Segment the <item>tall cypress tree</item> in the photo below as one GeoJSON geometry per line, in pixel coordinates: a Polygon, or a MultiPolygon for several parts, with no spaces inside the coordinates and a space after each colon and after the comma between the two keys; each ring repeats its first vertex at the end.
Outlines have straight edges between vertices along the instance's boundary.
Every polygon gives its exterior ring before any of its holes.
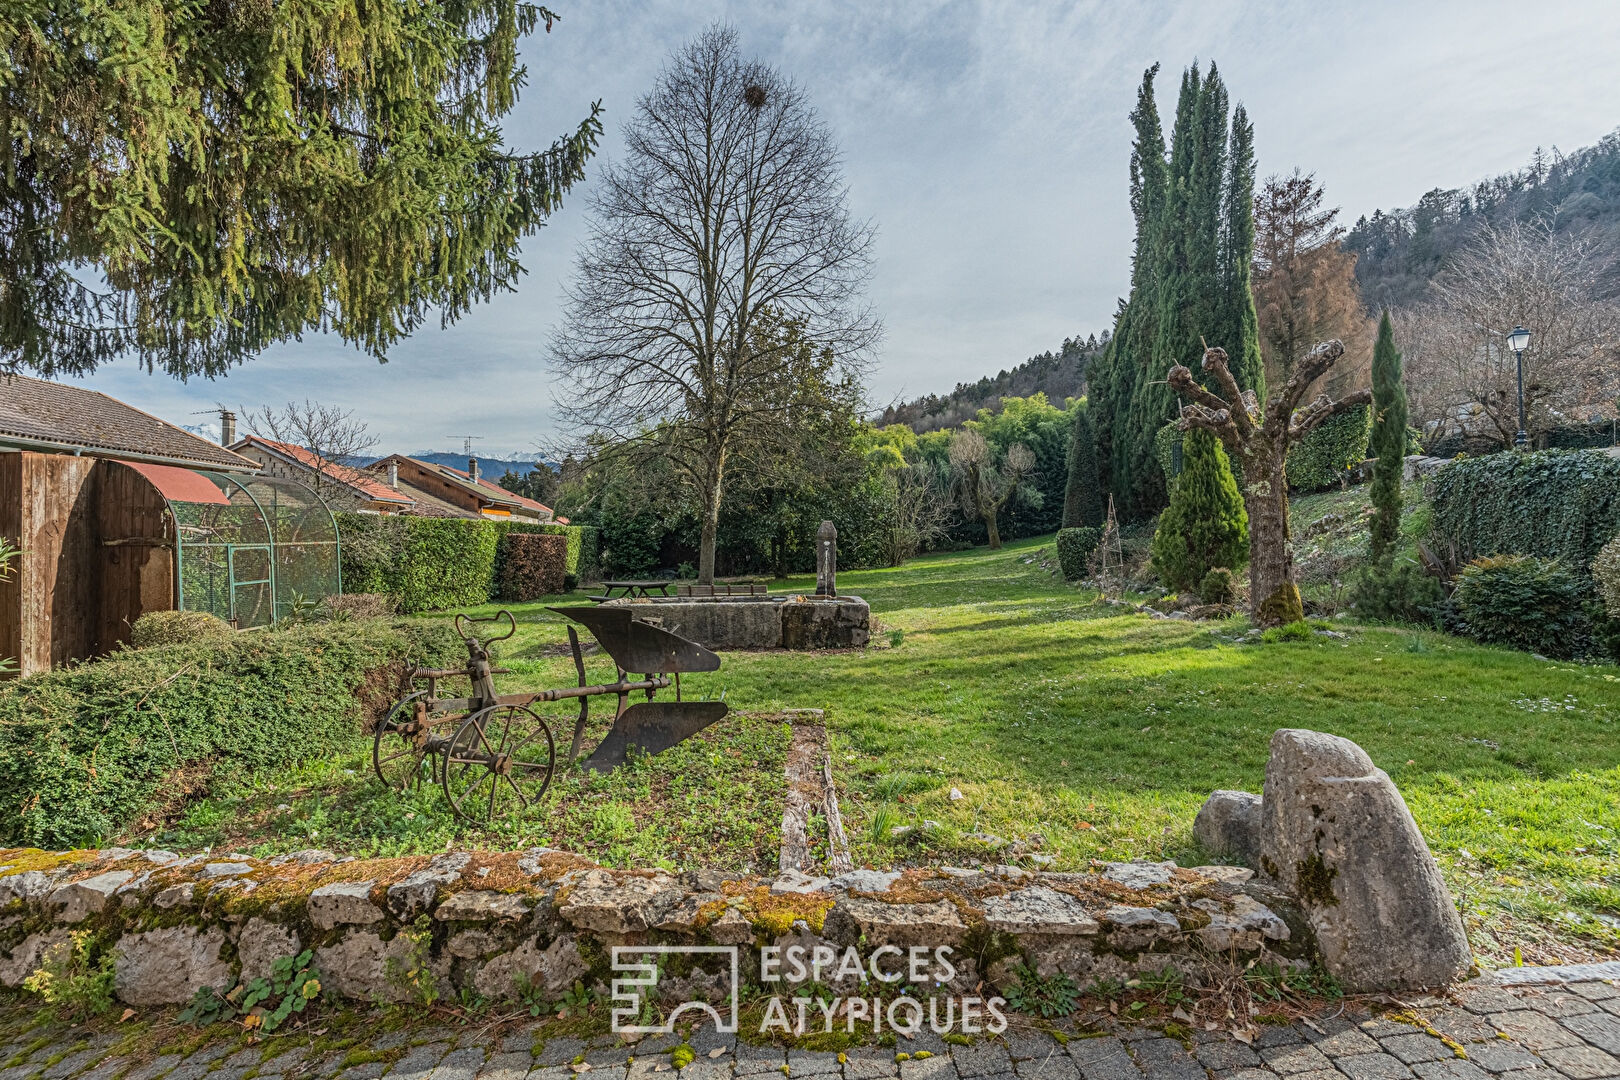
{"type": "Polygon", "coordinates": [[[1372,365],[1374,419],[1370,448],[1376,459],[1371,491],[1374,513],[1371,523],[1370,555],[1374,564],[1381,566],[1390,561],[1399,532],[1402,498],[1401,490],[1408,417],[1402,374],[1402,357],[1396,350],[1388,309],[1381,317],[1372,365]]]}
{"type": "Polygon", "coordinates": [[[1266,396],[1264,370],[1258,337],[1258,320],[1252,289],[1252,263],[1255,241],[1253,209],[1255,170],[1253,127],[1241,103],[1233,111],[1223,198],[1223,223],[1221,241],[1222,314],[1217,321],[1222,347],[1228,350],[1231,369],[1240,386],[1252,389],[1262,402],[1266,396]]]}
{"type": "Polygon", "coordinates": [[[1071,436],[1067,465],[1067,477],[1061,526],[1065,528],[1102,525],[1104,513],[1100,490],[1095,434],[1087,405],[1081,404],[1076,410],[1071,436]]]}
{"type": "Polygon", "coordinates": [[[1132,406],[1140,382],[1149,367],[1156,307],[1157,246],[1166,194],[1165,142],[1155,99],[1154,82],[1160,66],[1155,64],[1144,73],[1136,105],[1130,116],[1135,135],[1130,163],[1130,200],[1136,224],[1130,293],[1117,314],[1114,332],[1102,358],[1088,374],[1088,404],[1096,433],[1100,472],[1105,476],[1122,512],[1134,516],[1139,447],[1132,406]]]}

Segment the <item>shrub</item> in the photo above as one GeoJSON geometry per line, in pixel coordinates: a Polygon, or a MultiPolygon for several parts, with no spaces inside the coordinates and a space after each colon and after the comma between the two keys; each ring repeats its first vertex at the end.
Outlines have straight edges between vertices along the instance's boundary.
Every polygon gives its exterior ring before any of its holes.
{"type": "Polygon", "coordinates": [[[1093,526],[1061,528],[1056,535],[1056,545],[1060,569],[1066,582],[1084,578],[1088,560],[1100,541],[1103,529],[1093,526]]]}
{"type": "Polygon", "coordinates": [[[1462,560],[1482,555],[1523,554],[1558,560],[1584,579],[1601,547],[1620,532],[1620,459],[1595,451],[1550,450],[1532,453],[1503,453],[1457,461],[1439,470],[1430,479],[1436,539],[1451,546],[1462,560]]]}
{"type": "Polygon", "coordinates": [[[1558,562],[1525,555],[1504,555],[1478,559],[1468,565],[1459,576],[1453,597],[1473,636],[1486,643],[1501,644],[1564,659],[1581,650],[1588,629],[1582,581],[1558,562]]]}
{"type": "Polygon", "coordinates": [[[501,523],[496,526],[500,532],[503,543],[497,550],[494,580],[503,581],[504,540],[509,536],[537,534],[563,537],[566,543],[564,591],[570,591],[583,582],[601,580],[600,542],[601,530],[592,526],[584,526],[555,524],[501,523]]]}
{"type": "Polygon", "coordinates": [[[1620,618],[1620,535],[1616,535],[1601,548],[1591,564],[1591,572],[1598,596],[1608,616],[1620,618]]]}
{"type": "Polygon", "coordinates": [[[1369,554],[1374,564],[1387,563],[1398,536],[1402,509],[1401,487],[1409,428],[1407,423],[1408,411],[1402,379],[1402,360],[1395,348],[1389,313],[1386,309],[1381,317],[1373,362],[1373,424],[1369,448],[1376,458],[1370,496],[1375,510],[1370,526],[1369,554]]]}
{"type": "Polygon", "coordinates": [[[342,513],[337,515],[342,545],[342,570],[346,592],[385,593],[395,598],[401,612],[409,613],[482,604],[491,599],[499,529],[493,522],[472,519],[383,516],[342,513]]]}
{"type": "Polygon", "coordinates": [[[1183,456],[1183,469],[1172,487],[1170,504],[1160,517],[1152,542],[1153,568],[1168,589],[1179,592],[1196,591],[1211,568],[1219,566],[1231,569],[1241,566],[1247,557],[1247,516],[1225,452],[1214,436],[1202,431],[1187,434],[1183,456]]]}
{"type": "Polygon", "coordinates": [[[1301,619],[1266,629],[1261,636],[1262,642],[1268,644],[1287,642],[1302,642],[1312,640],[1314,632],[1311,625],[1301,619]]]}
{"type": "Polygon", "coordinates": [[[1414,563],[1406,561],[1385,566],[1376,565],[1367,567],[1351,582],[1350,601],[1358,616],[1369,621],[1423,623],[1434,622],[1437,607],[1446,599],[1443,584],[1414,563]]]}
{"type": "Polygon", "coordinates": [[[1209,570],[1201,581],[1199,588],[1200,600],[1205,604],[1220,604],[1233,607],[1236,599],[1236,587],[1232,571],[1225,567],[1214,567],[1209,570]]]}
{"type": "Polygon", "coordinates": [[[1365,460],[1371,428],[1371,409],[1367,406],[1359,406],[1332,418],[1318,426],[1287,452],[1286,475],[1290,488],[1303,492],[1316,491],[1341,483],[1348,468],[1365,460]]]}
{"type": "Polygon", "coordinates": [[[340,620],[390,617],[397,612],[394,597],[381,593],[354,593],[328,596],[322,600],[318,614],[332,620],[340,620]]]}
{"type": "Polygon", "coordinates": [[[1099,527],[1103,524],[1104,508],[1096,451],[1095,433],[1088,411],[1084,405],[1075,407],[1075,417],[1070,438],[1062,522],[1064,528],[1091,526],[1099,527]]]}
{"type": "Polygon", "coordinates": [[[511,601],[524,601],[562,593],[565,587],[567,542],[566,536],[523,533],[512,533],[501,539],[504,550],[500,583],[500,598],[511,601]]]}
{"type": "Polygon", "coordinates": [[[0,844],[68,848],[119,835],[162,800],[206,790],[213,771],[280,768],[332,753],[362,732],[365,719],[388,705],[404,665],[447,666],[465,659],[464,647],[443,622],[393,625],[372,620],[336,624],[313,624],[231,636],[228,641],[169,645],[122,651],[101,660],[32,676],[0,687],[0,813],[0,844]]]}
{"type": "Polygon", "coordinates": [[[221,643],[230,639],[235,632],[230,624],[209,612],[197,611],[152,611],[141,615],[131,627],[131,645],[136,649],[179,644],[221,643]]]}

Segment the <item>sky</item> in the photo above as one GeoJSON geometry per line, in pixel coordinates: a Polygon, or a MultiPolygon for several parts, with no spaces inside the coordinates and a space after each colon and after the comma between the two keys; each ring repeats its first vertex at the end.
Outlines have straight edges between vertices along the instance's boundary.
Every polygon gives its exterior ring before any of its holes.
{"type": "Polygon", "coordinates": [[[1130,109],[1144,68],[1161,62],[1160,105],[1168,128],[1180,71],[1192,61],[1217,62],[1234,101],[1244,103],[1255,126],[1259,175],[1312,170],[1348,225],[1372,210],[1412,205],[1429,188],[1459,186],[1524,166],[1537,146],[1575,150],[1620,127],[1620,78],[1613,73],[1620,19],[1617,0],[1253,0],[1051,2],[778,0],[762,3],[547,0],[562,21],[522,43],[530,83],[503,128],[513,149],[538,150],[575,127],[598,98],[605,106],[606,137],[585,182],[523,250],[527,275],[516,288],[441,331],[437,319],[393,349],[385,366],[335,339],[317,335],[274,347],[225,378],[182,383],[122,360],[79,381],[179,424],[208,426],[217,404],[250,408],[308,398],[354,411],[380,440],[377,452],[457,451],[470,433],[481,456],[522,458],[558,437],[546,348],[578,244],[588,233],[593,167],[622,153],[620,129],[672,50],[717,20],[735,26],[745,53],[774,65],[805,87],[842,148],[852,213],[876,226],[876,266],[869,297],[887,327],[868,381],[873,405],[954,387],[1106,327],[1127,284],[1132,231],[1127,198],[1130,109]]]}

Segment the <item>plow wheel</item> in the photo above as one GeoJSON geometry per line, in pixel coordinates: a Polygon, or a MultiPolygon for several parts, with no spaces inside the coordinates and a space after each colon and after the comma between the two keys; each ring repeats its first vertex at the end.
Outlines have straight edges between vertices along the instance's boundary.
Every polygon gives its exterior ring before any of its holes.
{"type": "Polygon", "coordinates": [[[434,762],[425,752],[425,733],[415,732],[415,703],[426,695],[426,691],[417,691],[401,699],[377,725],[374,736],[373,763],[375,774],[390,790],[403,791],[434,779],[434,762]]]}
{"type": "Polygon", "coordinates": [[[457,816],[472,823],[485,824],[498,815],[537,804],[548,788],[555,762],[555,750],[551,734],[541,717],[528,708],[517,706],[495,706],[470,714],[448,745],[439,778],[447,800],[457,816]]]}

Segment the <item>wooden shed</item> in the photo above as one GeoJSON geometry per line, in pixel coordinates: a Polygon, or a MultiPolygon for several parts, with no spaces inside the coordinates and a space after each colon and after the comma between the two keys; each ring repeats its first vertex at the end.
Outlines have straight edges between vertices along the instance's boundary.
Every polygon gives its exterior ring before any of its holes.
{"type": "Polygon", "coordinates": [[[258,466],[237,454],[96,391],[19,376],[0,376],[0,533],[23,551],[11,574],[0,582],[0,657],[12,657],[23,675],[75,660],[104,654],[129,637],[130,625],[145,611],[173,609],[182,603],[179,572],[181,519],[173,508],[194,498],[229,503],[213,476],[250,478],[258,466]]]}

